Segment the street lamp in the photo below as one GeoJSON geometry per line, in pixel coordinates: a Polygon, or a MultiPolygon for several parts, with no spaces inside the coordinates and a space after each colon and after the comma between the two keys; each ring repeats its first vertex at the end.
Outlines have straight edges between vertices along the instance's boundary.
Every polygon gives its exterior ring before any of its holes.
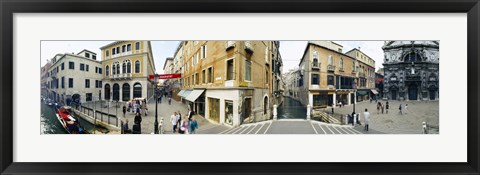
{"type": "Polygon", "coordinates": [[[354,96],[353,109],[353,113],[355,113],[355,110],[356,98],[357,84],[355,79],[353,82],[354,96]]]}
{"type": "Polygon", "coordinates": [[[156,74],[154,77],[154,83],[155,87],[154,88],[155,90],[154,89],[155,105],[155,115],[154,130],[154,134],[159,134],[158,125],[159,125],[158,120],[158,102],[157,97],[158,99],[158,92],[157,94],[156,90],[158,90],[157,81],[158,83],[158,77],[156,74]]]}

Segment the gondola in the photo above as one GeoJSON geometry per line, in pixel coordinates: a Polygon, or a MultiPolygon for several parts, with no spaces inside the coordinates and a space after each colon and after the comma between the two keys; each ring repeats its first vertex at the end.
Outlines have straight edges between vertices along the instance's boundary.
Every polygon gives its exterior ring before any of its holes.
{"type": "Polygon", "coordinates": [[[79,121],[72,116],[71,113],[71,108],[68,106],[61,106],[60,108],[56,109],[56,116],[61,125],[65,130],[68,134],[85,134],[87,133],[84,128],[80,125],[79,121]]]}

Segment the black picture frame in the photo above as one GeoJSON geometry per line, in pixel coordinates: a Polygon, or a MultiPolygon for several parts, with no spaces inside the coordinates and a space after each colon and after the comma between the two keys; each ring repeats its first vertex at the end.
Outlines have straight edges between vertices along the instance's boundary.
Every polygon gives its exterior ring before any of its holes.
{"type": "Polygon", "coordinates": [[[1,24],[1,44],[0,51],[2,58],[0,81],[2,85],[0,96],[1,102],[0,109],[1,113],[0,156],[0,174],[99,174],[103,175],[112,174],[254,174],[384,174],[388,173],[401,174],[479,174],[479,119],[479,81],[479,18],[480,5],[478,0],[420,0],[416,1],[404,0],[340,0],[336,1],[326,0],[143,0],[139,1],[131,0],[90,0],[86,1],[78,0],[0,0],[1,24]],[[141,12],[152,13],[220,12],[257,13],[324,13],[328,12],[339,13],[388,13],[392,12],[405,13],[467,13],[468,33],[468,124],[468,161],[464,163],[395,163],[391,162],[361,163],[349,162],[343,163],[220,163],[106,163],[27,163],[13,162],[13,105],[18,99],[13,99],[13,13],[73,13],[116,13],[120,12],[129,13],[141,12]]]}

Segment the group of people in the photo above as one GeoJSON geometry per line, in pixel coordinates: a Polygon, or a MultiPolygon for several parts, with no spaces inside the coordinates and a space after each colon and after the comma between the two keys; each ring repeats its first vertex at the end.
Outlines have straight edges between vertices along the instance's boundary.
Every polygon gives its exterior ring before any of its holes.
{"type": "Polygon", "coordinates": [[[198,124],[196,120],[195,119],[193,111],[189,110],[186,116],[183,116],[183,119],[180,111],[172,113],[174,114],[170,116],[170,121],[172,125],[172,131],[173,133],[188,134],[195,134],[197,129],[198,129],[198,124]]]}
{"type": "Polygon", "coordinates": [[[406,105],[404,107],[401,103],[399,106],[399,113],[400,115],[407,114],[408,108],[408,104],[404,104],[406,105]]]}
{"type": "Polygon", "coordinates": [[[387,102],[389,101],[385,102],[385,106],[382,102],[377,102],[377,114],[381,113],[380,112],[380,110],[383,115],[385,110],[387,115],[388,114],[389,106],[389,102],[387,102]]]}
{"type": "Polygon", "coordinates": [[[135,114],[134,123],[131,130],[129,129],[128,124],[128,119],[125,120],[125,122],[122,127],[122,130],[124,133],[141,134],[141,132],[142,112],[147,117],[148,113],[147,103],[145,99],[141,100],[136,99],[138,100],[132,100],[128,101],[126,105],[124,105],[122,110],[124,118],[127,112],[131,112],[135,114]]]}

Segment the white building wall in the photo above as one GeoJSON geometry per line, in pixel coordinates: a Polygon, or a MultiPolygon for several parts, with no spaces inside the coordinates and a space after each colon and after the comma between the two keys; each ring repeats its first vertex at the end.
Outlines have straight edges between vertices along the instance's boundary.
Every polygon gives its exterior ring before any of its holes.
{"type": "Polygon", "coordinates": [[[206,90],[205,93],[205,104],[206,108],[205,113],[205,117],[210,120],[209,116],[210,116],[208,108],[209,108],[209,103],[208,98],[212,98],[219,99],[220,113],[220,124],[223,124],[225,120],[225,100],[229,100],[233,101],[233,126],[239,126],[240,124],[240,120],[239,111],[238,107],[242,100],[239,96],[239,90],[206,90]]]}

